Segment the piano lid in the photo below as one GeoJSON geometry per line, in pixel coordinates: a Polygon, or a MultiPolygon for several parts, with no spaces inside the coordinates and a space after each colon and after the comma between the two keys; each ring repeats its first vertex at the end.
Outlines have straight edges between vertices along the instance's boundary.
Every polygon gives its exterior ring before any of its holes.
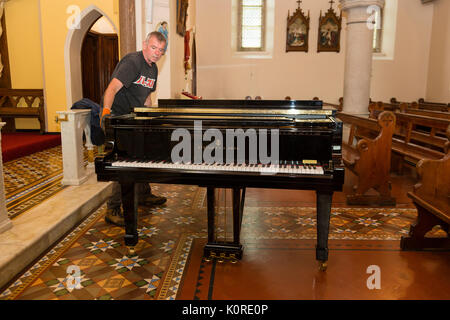
{"type": "Polygon", "coordinates": [[[163,108],[176,108],[197,107],[204,108],[202,107],[215,108],[261,108],[259,109],[269,108],[290,109],[294,108],[298,109],[317,110],[322,109],[323,103],[321,100],[257,100],[219,99],[199,100],[193,99],[189,100],[183,99],[158,99],[158,107],[163,108]]]}
{"type": "Polygon", "coordinates": [[[172,108],[150,107],[138,107],[133,109],[136,114],[141,114],[143,113],[149,116],[183,115],[197,115],[220,116],[240,116],[238,115],[247,116],[277,116],[290,117],[297,116],[301,117],[302,115],[306,117],[315,116],[319,118],[323,118],[334,115],[334,110],[326,109],[328,110],[316,110],[294,109],[269,109],[271,108],[264,109],[250,108],[252,109],[240,108],[216,108],[212,107],[196,108],[195,107],[189,108],[172,108]]]}

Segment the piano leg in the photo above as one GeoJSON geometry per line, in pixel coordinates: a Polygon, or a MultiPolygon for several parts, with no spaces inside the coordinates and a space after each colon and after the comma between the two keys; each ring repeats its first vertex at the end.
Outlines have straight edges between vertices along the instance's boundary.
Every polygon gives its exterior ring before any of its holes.
{"type": "Polygon", "coordinates": [[[241,191],[239,188],[233,188],[232,198],[233,204],[233,243],[239,245],[240,243],[240,236],[241,218],[240,220],[241,214],[241,205],[240,201],[241,191]]]}
{"type": "Polygon", "coordinates": [[[316,254],[316,258],[319,262],[319,268],[321,271],[325,271],[327,267],[328,253],[328,239],[330,218],[332,198],[333,192],[326,192],[316,191],[317,215],[317,237],[316,254]]]}
{"type": "Polygon", "coordinates": [[[207,208],[208,230],[208,243],[213,243],[215,240],[215,188],[211,187],[207,187],[207,208]]]}
{"type": "Polygon", "coordinates": [[[125,245],[129,247],[134,247],[138,243],[137,222],[137,207],[135,203],[135,183],[131,182],[121,182],[121,186],[122,202],[124,218],[125,226],[125,238],[124,236],[125,245]]]}
{"type": "Polygon", "coordinates": [[[214,187],[207,187],[207,206],[208,228],[208,242],[204,249],[204,257],[208,260],[212,258],[218,258],[220,262],[228,258],[232,263],[242,258],[242,246],[240,243],[240,228],[242,216],[241,192],[241,188],[233,188],[233,242],[218,242],[215,238],[215,200],[214,187]]]}
{"type": "Polygon", "coordinates": [[[244,205],[245,195],[245,188],[233,188],[233,193],[232,197],[233,205],[233,244],[237,251],[233,254],[232,258],[232,262],[236,262],[236,259],[240,260],[242,257],[242,246],[240,243],[240,236],[244,205]]]}

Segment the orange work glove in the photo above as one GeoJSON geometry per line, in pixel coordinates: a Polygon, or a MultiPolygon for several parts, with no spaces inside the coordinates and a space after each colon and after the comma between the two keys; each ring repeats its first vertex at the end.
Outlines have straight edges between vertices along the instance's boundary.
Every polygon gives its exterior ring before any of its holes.
{"type": "Polygon", "coordinates": [[[102,114],[100,120],[100,127],[104,128],[103,127],[104,123],[104,118],[111,115],[111,113],[110,109],[106,108],[105,106],[102,111],[102,114]]]}

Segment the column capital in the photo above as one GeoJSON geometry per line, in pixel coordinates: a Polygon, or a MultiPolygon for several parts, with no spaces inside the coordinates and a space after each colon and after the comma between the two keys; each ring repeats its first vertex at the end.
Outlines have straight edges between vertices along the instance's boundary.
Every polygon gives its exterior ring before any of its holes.
{"type": "Polygon", "coordinates": [[[383,8],[385,3],[385,0],[339,0],[341,5],[341,10],[346,10],[358,7],[368,7],[372,5],[375,5],[381,7],[379,8],[383,8]]]}

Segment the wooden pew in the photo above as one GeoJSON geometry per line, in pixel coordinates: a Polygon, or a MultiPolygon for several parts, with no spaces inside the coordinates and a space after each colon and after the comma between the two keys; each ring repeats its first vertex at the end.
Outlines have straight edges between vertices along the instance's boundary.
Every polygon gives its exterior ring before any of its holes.
{"type": "MultiPolygon", "coordinates": [[[[416,221],[410,228],[409,236],[401,238],[401,246],[402,250],[418,250],[430,248],[450,249],[449,227],[450,223],[450,142],[446,143],[446,155],[441,160],[421,160],[417,165],[417,170],[419,178],[419,182],[414,187],[413,192],[408,192],[408,195],[412,200],[418,211],[418,216],[416,221]],[[439,225],[448,235],[443,238],[430,238],[425,236],[435,225],[439,225]]],[[[447,131],[447,136],[450,140],[450,127],[447,131]]]]}
{"type": "Polygon", "coordinates": [[[358,184],[353,187],[354,193],[347,196],[347,204],[356,205],[386,205],[391,206],[396,204],[396,200],[392,197],[390,192],[391,188],[390,184],[391,146],[392,138],[395,127],[395,117],[393,112],[381,112],[377,120],[365,118],[340,112],[337,117],[345,123],[350,125],[350,133],[347,141],[343,141],[342,148],[343,161],[346,167],[358,176],[358,184]],[[380,195],[369,195],[365,194],[373,187],[380,195]]]}
{"type": "Polygon", "coordinates": [[[409,114],[413,114],[435,118],[449,119],[450,121],[450,113],[448,112],[435,111],[431,110],[421,109],[415,108],[405,103],[401,103],[399,106],[400,112],[409,114]]]}
{"type": "Polygon", "coordinates": [[[15,132],[15,118],[37,118],[40,125],[40,132],[42,135],[45,131],[45,123],[44,104],[43,89],[12,89],[0,88],[0,116],[6,124],[2,131],[3,132],[15,132]],[[25,102],[26,106],[24,107],[19,107],[19,103],[21,100],[25,102]],[[38,100],[37,106],[33,106],[36,100],[38,100]]]}
{"type": "Polygon", "coordinates": [[[445,154],[445,146],[448,141],[448,137],[440,136],[438,132],[446,132],[450,125],[450,120],[446,119],[433,118],[429,117],[411,114],[406,114],[399,112],[395,112],[396,120],[396,128],[394,136],[392,140],[392,147],[393,155],[392,157],[394,169],[400,173],[402,173],[404,165],[409,165],[415,167],[420,160],[425,159],[437,160],[443,158],[445,154]],[[423,128],[428,129],[426,132],[423,128]]]}
{"type": "MultiPolygon", "coordinates": [[[[323,108],[324,106],[326,110],[329,106],[330,107],[337,110],[338,111],[342,111],[342,106],[339,104],[330,103],[325,101],[322,101],[323,105],[323,108]]],[[[313,97],[313,100],[321,100],[317,97],[313,97]]]]}
{"type": "MultiPolygon", "coordinates": [[[[422,98],[416,102],[412,102],[410,106],[413,108],[429,110],[434,111],[446,112],[450,112],[450,104],[445,103],[441,103],[427,102],[422,98]]],[[[398,104],[403,103],[398,101],[397,102],[396,98],[391,98],[390,102],[392,103],[390,104],[398,104]]]]}
{"type": "Polygon", "coordinates": [[[419,98],[421,99],[418,99],[418,105],[419,109],[426,109],[430,110],[446,112],[450,112],[450,103],[442,103],[428,102],[423,99],[424,98],[419,98]]]}
{"type": "Polygon", "coordinates": [[[450,119],[450,113],[448,112],[439,111],[424,109],[420,109],[417,102],[413,102],[409,104],[404,102],[397,104],[390,103],[386,103],[380,101],[376,102],[371,102],[368,107],[369,113],[370,118],[376,119],[379,113],[383,111],[389,111],[420,115],[436,118],[450,119]]]}
{"type": "Polygon", "coordinates": [[[399,105],[388,103],[384,103],[380,101],[376,102],[370,102],[368,107],[369,113],[369,118],[376,119],[378,119],[378,115],[382,112],[384,111],[388,111],[395,112],[400,110],[400,109],[399,105]]]}

